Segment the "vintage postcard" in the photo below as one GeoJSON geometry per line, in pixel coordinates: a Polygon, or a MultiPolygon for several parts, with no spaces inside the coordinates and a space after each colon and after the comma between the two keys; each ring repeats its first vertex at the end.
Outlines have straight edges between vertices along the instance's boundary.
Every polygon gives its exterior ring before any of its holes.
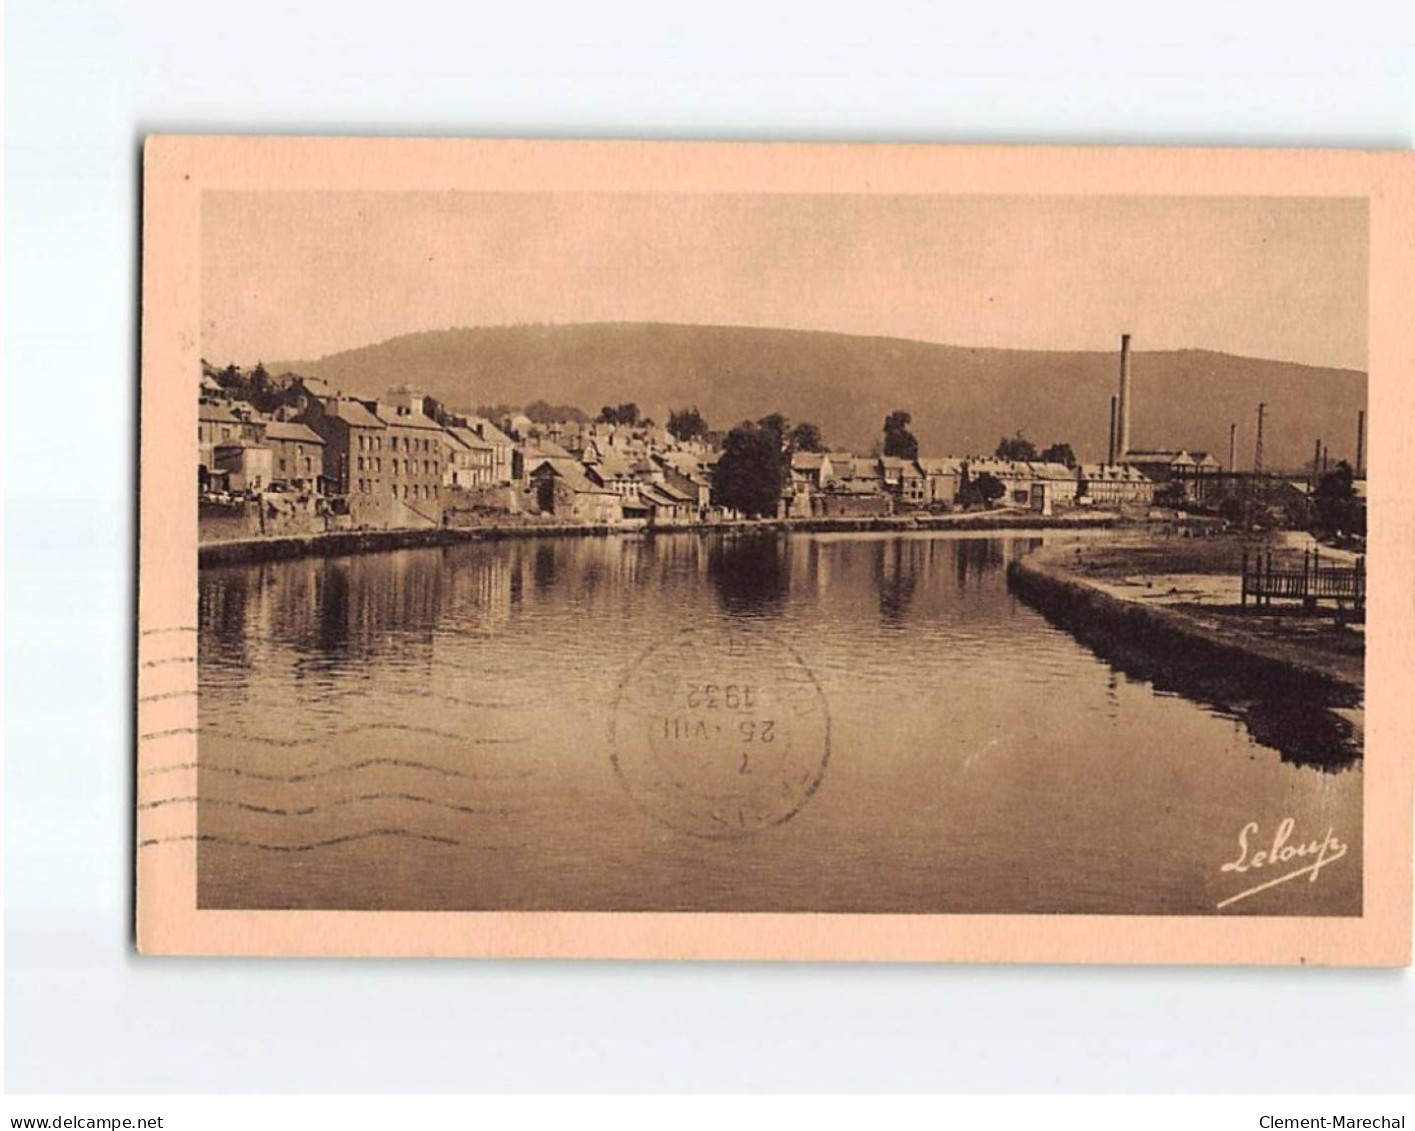
{"type": "Polygon", "coordinates": [[[145,145],[136,773],[137,941],[143,953],[1404,965],[1410,961],[1415,505],[1402,471],[1415,444],[1415,158],[1409,153],[159,137],[145,145]]]}

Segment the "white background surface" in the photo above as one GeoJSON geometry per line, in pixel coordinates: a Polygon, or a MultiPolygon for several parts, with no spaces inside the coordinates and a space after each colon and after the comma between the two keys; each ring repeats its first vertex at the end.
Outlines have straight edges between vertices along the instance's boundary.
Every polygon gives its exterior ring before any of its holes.
{"type": "Polygon", "coordinates": [[[151,131],[863,140],[1410,146],[1415,128],[1415,7],[1407,4],[1007,4],[746,2],[325,4],[21,0],[7,6],[5,163],[6,1067],[10,1091],[427,1091],[497,1089],[1385,1090],[1410,1088],[1415,1054],[1415,982],[1408,972],[1286,970],[778,967],[729,965],[138,960],[129,944],[132,529],[140,137],[151,131]]]}

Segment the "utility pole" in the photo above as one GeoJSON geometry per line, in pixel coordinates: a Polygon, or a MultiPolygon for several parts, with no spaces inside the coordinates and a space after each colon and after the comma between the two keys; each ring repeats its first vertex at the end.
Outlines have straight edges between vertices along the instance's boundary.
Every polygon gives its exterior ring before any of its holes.
{"type": "Polygon", "coordinates": [[[1257,409],[1257,427],[1253,470],[1248,482],[1244,503],[1244,530],[1245,538],[1250,532],[1252,527],[1254,496],[1263,473],[1264,425],[1265,421],[1266,403],[1260,402],[1257,409]]]}
{"type": "Polygon", "coordinates": [[[1266,406],[1266,402],[1260,402],[1257,409],[1257,429],[1255,446],[1254,471],[1255,475],[1261,475],[1263,468],[1264,440],[1264,426],[1266,406]]]}

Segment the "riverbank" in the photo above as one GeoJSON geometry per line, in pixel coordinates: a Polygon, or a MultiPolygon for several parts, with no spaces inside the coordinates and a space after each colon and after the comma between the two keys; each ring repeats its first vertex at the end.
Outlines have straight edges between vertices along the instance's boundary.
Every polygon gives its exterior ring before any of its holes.
{"type": "MultiPolygon", "coordinates": [[[[1149,532],[1128,531],[1105,543],[1065,543],[1044,547],[1009,565],[1009,583],[1017,594],[1096,649],[1156,674],[1188,678],[1199,672],[1227,698],[1240,698],[1257,688],[1295,695],[1315,694],[1335,708],[1358,708],[1364,692],[1364,625],[1342,624],[1329,612],[1304,617],[1297,607],[1262,609],[1240,607],[1239,596],[1243,543],[1233,534],[1202,538],[1161,537],[1149,532]]],[[[1263,547],[1281,558],[1302,558],[1302,545],[1279,535],[1263,547]]]]}
{"type": "Polygon", "coordinates": [[[471,542],[527,538],[654,536],[659,534],[702,533],[800,532],[804,533],[1088,529],[1112,528],[1123,520],[1111,512],[1042,516],[1027,512],[991,511],[945,515],[908,515],[868,518],[793,518],[686,524],[655,528],[639,526],[524,521],[513,524],[489,524],[477,527],[339,531],[288,537],[268,537],[200,543],[197,556],[200,567],[244,564],[305,557],[328,557],[471,542]]]}

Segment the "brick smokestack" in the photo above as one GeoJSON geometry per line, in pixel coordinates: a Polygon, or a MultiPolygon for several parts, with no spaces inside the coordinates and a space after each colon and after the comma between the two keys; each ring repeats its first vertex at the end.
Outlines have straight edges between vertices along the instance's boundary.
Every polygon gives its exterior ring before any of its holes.
{"type": "Polygon", "coordinates": [[[1236,430],[1237,426],[1236,422],[1231,421],[1229,435],[1228,465],[1227,469],[1229,473],[1236,472],[1236,430]]]}
{"type": "Polygon", "coordinates": [[[1107,455],[1106,463],[1111,466],[1116,463],[1116,437],[1118,410],[1118,398],[1116,394],[1112,394],[1109,399],[1109,425],[1107,455]]]}
{"type": "Polygon", "coordinates": [[[1121,335],[1121,359],[1118,410],[1118,427],[1116,443],[1117,453],[1117,461],[1123,461],[1130,451],[1131,377],[1130,368],[1130,335],[1126,333],[1121,335]]]}
{"type": "Polygon", "coordinates": [[[1358,414],[1355,459],[1355,474],[1360,477],[1364,471],[1365,414],[1365,410],[1359,410],[1358,414]]]}

